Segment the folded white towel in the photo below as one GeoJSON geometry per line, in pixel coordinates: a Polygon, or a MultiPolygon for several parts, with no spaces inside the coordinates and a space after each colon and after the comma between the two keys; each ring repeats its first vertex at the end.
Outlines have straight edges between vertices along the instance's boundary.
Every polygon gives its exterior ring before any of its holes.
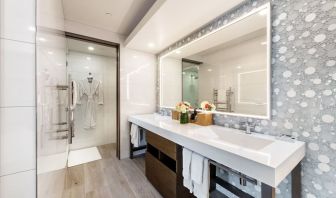
{"type": "Polygon", "coordinates": [[[183,164],[182,172],[183,180],[183,185],[187,188],[188,188],[191,193],[192,193],[192,188],[193,190],[192,184],[191,175],[191,168],[190,170],[191,161],[192,151],[189,150],[185,148],[183,148],[183,154],[182,152],[183,162],[182,160],[183,164]]]}
{"type": "Polygon", "coordinates": [[[184,178],[189,179],[190,179],[190,167],[191,161],[192,151],[188,150],[190,149],[183,148],[183,167],[182,174],[184,178]]]}
{"type": "Polygon", "coordinates": [[[205,159],[204,157],[196,153],[192,153],[191,162],[191,179],[193,182],[194,183],[198,184],[202,184],[203,178],[204,159],[205,159]]]}
{"type": "Polygon", "coordinates": [[[208,159],[204,158],[203,163],[202,180],[202,182],[200,183],[193,182],[193,194],[198,198],[208,198],[209,196],[209,185],[210,177],[209,170],[208,159]]]}
{"type": "Polygon", "coordinates": [[[140,143],[140,128],[136,125],[132,123],[131,127],[131,131],[130,136],[131,134],[131,143],[132,143],[134,147],[139,147],[140,143]]]}

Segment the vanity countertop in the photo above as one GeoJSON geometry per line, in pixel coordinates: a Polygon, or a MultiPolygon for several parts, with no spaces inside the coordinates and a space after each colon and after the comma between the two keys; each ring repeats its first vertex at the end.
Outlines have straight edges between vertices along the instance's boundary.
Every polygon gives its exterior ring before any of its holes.
{"type": "Polygon", "coordinates": [[[167,116],[162,116],[158,114],[147,114],[143,115],[136,115],[128,117],[128,121],[133,123],[189,149],[217,162],[258,180],[270,186],[275,187],[288,175],[303,158],[305,154],[305,143],[297,140],[281,140],[274,136],[254,133],[252,134],[245,134],[245,132],[240,130],[213,125],[209,126],[200,126],[192,123],[181,125],[178,120],[173,120],[167,116]]]}

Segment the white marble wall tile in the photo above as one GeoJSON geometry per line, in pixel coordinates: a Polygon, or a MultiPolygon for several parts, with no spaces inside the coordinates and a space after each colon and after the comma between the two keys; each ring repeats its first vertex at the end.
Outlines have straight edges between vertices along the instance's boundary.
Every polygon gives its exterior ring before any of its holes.
{"type": "Polygon", "coordinates": [[[1,39],[0,43],[1,47],[0,57],[1,55],[0,64],[0,107],[21,106],[35,106],[35,45],[33,44],[9,40],[1,39]]]}
{"type": "Polygon", "coordinates": [[[36,172],[33,170],[30,171],[22,172],[15,174],[4,176],[0,178],[0,197],[3,198],[36,198],[36,172]]]}
{"type": "Polygon", "coordinates": [[[35,155],[36,150],[35,137],[35,107],[19,107],[17,108],[0,108],[0,175],[2,176],[19,172],[24,171],[35,169],[36,160],[35,155]]]}
{"type": "Polygon", "coordinates": [[[1,38],[5,38],[7,39],[27,42],[34,43],[35,41],[35,0],[0,0],[0,32],[1,38]]]}

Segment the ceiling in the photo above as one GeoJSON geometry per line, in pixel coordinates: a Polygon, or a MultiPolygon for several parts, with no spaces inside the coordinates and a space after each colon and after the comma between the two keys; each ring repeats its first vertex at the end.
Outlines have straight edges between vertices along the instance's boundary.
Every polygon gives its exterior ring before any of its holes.
{"type": "Polygon", "coordinates": [[[124,35],[128,35],[140,21],[150,8],[154,4],[155,0],[63,0],[64,8],[64,14],[66,20],[73,21],[87,25],[111,31],[120,34],[124,35]]]}
{"type": "Polygon", "coordinates": [[[115,58],[117,54],[117,52],[116,48],[97,44],[79,40],[68,38],[67,39],[67,47],[69,51],[74,51],[84,53],[90,55],[90,54],[95,55],[105,56],[115,58]],[[94,50],[89,50],[88,47],[92,47],[93,49],[94,50]]]}
{"type": "Polygon", "coordinates": [[[126,41],[126,45],[127,47],[156,54],[175,42],[204,25],[225,12],[244,1],[245,0],[182,0],[157,0],[153,6],[128,37],[126,41]]]}
{"type": "Polygon", "coordinates": [[[155,54],[159,53],[170,45],[184,37],[220,15],[241,3],[245,0],[189,0],[102,0],[63,0],[65,20],[71,21],[121,34],[127,38],[125,42],[126,47],[155,54]]]}

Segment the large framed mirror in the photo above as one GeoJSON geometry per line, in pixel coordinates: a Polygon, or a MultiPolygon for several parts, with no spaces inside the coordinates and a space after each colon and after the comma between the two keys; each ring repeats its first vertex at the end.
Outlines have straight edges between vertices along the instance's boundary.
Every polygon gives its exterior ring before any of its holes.
{"type": "Polygon", "coordinates": [[[271,49],[270,4],[266,4],[258,8],[233,21],[219,29],[212,32],[181,47],[159,57],[160,85],[160,107],[165,108],[174,108],[176,104],[181,101],[187,101],[194,107],[199,107],[202,101],[209,101],[217,107],[215,113],[266,119],[270,119],[271,95],[270,91],[271,87],[271,72],[270,59],[271,49]]]}

